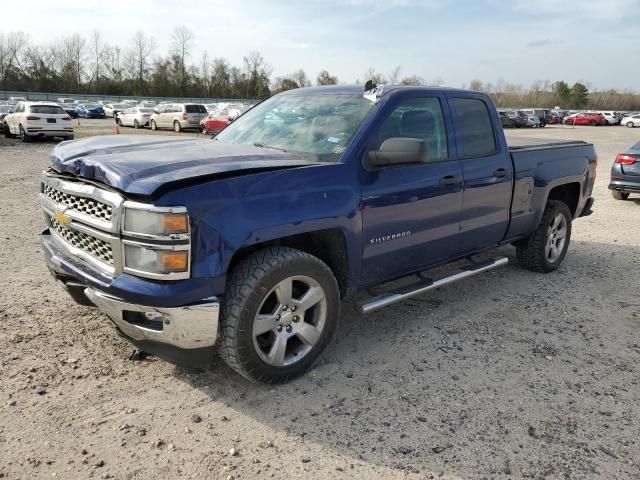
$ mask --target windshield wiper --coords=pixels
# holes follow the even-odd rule
[[[282,148],[271,146],[257,142],[255,142],[254,141],[253,146],[261,148],[273,149],[278,150],[283,152],[287,152],[288,151]]]

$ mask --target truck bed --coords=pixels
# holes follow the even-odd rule
[[[553,140],[533,138],[517,137],[507,137],[507,144],[510,151],[537,150],[544,150],[544,149],[581,146],[589,145],[587,142],[575,140]]]

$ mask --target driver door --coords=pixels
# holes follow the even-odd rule
[[[364,172],[361,205],[363,220],[363,284],[371,284],[393,278],[433,265],[457,254],[459,247],[459,230],[462,201],[462,172],[460,163],[456,157],[456,149],[446,99],[441,95],[424,92],[408,92],[398,94],[385,105],[386,117],[372,137],[368,150],[377,150],[385,139],[399,137],[418,138],[426,141],[427,153],[427,162],[419,164],[392,166]]]

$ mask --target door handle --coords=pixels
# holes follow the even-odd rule
[[[506,169],[502,168],[495,170],[494,175],[495,177],[502,178],[506,176],[507,174],[507,173]]]
[[[452,185],[458,183],[458,178],[457,178],[454,176],[449,175],[444,177],[440,180],[440,184],[443,185]]]

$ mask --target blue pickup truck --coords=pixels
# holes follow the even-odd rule
[[[280,383],[304,373],[327,346],[339,320],[341,300],[374,286],[385,293],[359,303],[364,313],[505,264],[508,259],[486,253],[508,243],[515,246],[521,266],[542,273],[557,270],[568,249],[573,219],[590,214],[597,160],[593,145],[582,142],[507,144],[497,111],[489,97],[480,93],[454,89],[383,86],[372,88],[337,86],[293,90],[275,96],[255,106],[212,139],[154,136],[105,136],[60,143],[51,153],[51,167],[41,174],[40,199],[48,227],[41,236],[48,268],[78,303],[95,306],[110,318],[118,332],[141,350],[178,363],[198,364],[211,359],[215,351],[237,372],[254,381]],[[388,282],[411,276],[417,281],[400,289],[384,287]],[[435,278],[427,271],[453,263],[465,264]]]

